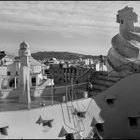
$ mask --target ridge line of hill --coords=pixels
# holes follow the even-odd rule
[[[94,59],[99,58],[99,55],[88,55],[77,53],[67,52],[63,52],[49,51],[41,51],[43,52],[39,51],[41,52],[32,53],[32,57],[37,60],[41,60],[45,59],[54,58],[64,60],[78,59],[81,58],[85,59],[89,58]]]

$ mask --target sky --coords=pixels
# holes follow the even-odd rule
[[[0,1],[0,50],[17,55],[20,43],[24,41],[28,44],[32,52],[45,51],[62,51],[78,53],[92,55],[98,55],[100,54],[107,55],[108,51],[111,46],[111,40],[113,36],[119,32],[119,26],[116,22],[116,17],[117,11],[125,7],[126,5],[134,8],[134,12],[135,12],[140,16],[140,1],[78,1]]]

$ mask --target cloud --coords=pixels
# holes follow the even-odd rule
[[[103,25],[105,26],[109,24],[101,24],[104,19],[103,15],[104,16],[110,14],[108,13],[104,15],[102,10],[98,10],[98,5],[102,3],[100,1],[97,6],[92,2],[77,2],[75,5],[75,2],[33,2],[23,1],[25,2],[18,1],[10,2],[4,1],[6,2],[0,2],[0,7],[1,5],[0,12],[0,21],[13,24],[13,22],[15,26],[15,23],[23,25],[24,24],[30,26],[40,26],[40,30],[43,26],[43,28],[50,26],[55,28],[55,27],[59,28],[58,25],[66,27],[71,29],[70,26],[78,28],[78,27],[82,29],[83,28],[81,27],[86,28],[86,26],[88,31],[88,26],[96,26],[98,22],[94,22],[101,19],[101,22],[99,21],[99,26]]]
[[[100,1],[11,1],[0,1],[0,30],[4,32],[6,31],[5,36],[6,38],[6,33],[10,39],[11,33],[18,38],[13,38],[13,42],[21,39],[26,37],[30,38],[30,41],[34,41],[40,45],[43,40],[47,36],[49,39],[49,34],[53,34],[52,38],[55,36],[56,40],[60,36],[68,41],[69,39],[89,40],[86,42],[91,42],[96,41],[91,45],[95,44],[98,46],[102,46],[105,41],[104,45],[105,44],[109,46],[110,41],[114,34],[118,33],[119,31],[118,27],[118,23],[116,23],[116,15],[118,10],[122,9],[126,5],[134,7],[134,11],[140,16],[140,2],[132,1],[104,1],[106,2]],[[6,39],[2,39],[5,40],[4,44],[11,44],[6,42]],[[3,36],[0,31],[0,38]],[[100,40],[100,36],[102,38],[102,43],[101,41]],[[41,37],[43,38],[40,42]],[[55,35],[57,32],[57,37]],[[9,41],[12,42],[12,39]],[[10,35],[8,35],[9,31]],[[19,38],[16,34],[18,34]],[[77,49],[73,47],[75,50]],[[14,47],[14,42],[13,45]]]

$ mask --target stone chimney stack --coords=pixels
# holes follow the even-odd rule
[[[31,52],[28,46],[25,42],[22,42],[20,45],[19,53],[20,61],[20,66],[19,81],[19,86],[20,90],[19,97],[19,101],[20,103],[24,103],[29,105],[31,101],[30,92],[30,62]]]

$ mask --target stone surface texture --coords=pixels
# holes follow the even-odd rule
[[[119,33],[113,37],[111,42],[112,44],[112,48],[108,51],[107,60],[107,65],[108,71],[110,71],[114,70],[118,72],[125,71],[125,70],[130,71],[140,71],[140,58],[139,54],[140,42],[140,28],[133,25],[136,23],[138,19],[137,13],[133,12],[133,8],[129,7],[126,6],[126,7],[118,11],[117,17],[116,18],[116,22],[119,23]]]

